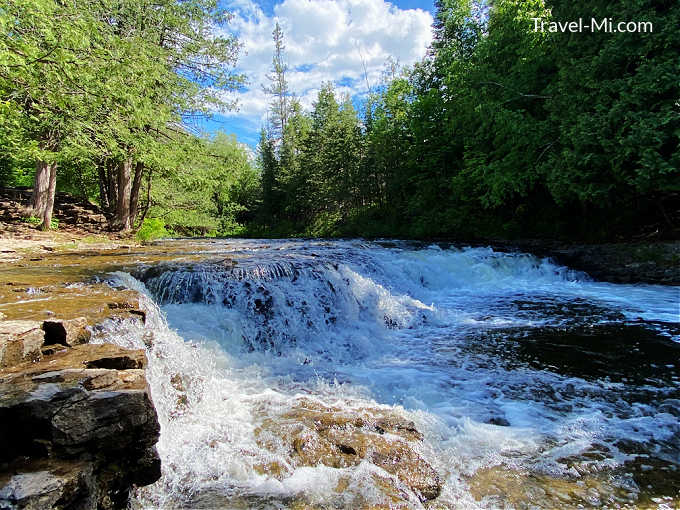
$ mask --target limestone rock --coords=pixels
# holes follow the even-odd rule
[[[92,345],[87,344],[47,357],[39,363],[18,365],[0,373],[0,436],[14,438],[4,453],[31,454],[41,440],[50,442],[52,448],[70,453],[89,448],[89,442],[99,449],[122,449],[136,442],[136,448],[154,445],[158,437],[159,427],[143,373],[143,351],[130,351],[110,344]]]
[[[88,344],[78,345],[72,348],[61,350],[44,359],[39,363],[23,363],[7,368],[0,372],[0,384],[5,378],[21,376],[25,378],[46,373],[69,369],[94,369],[98,368],[102,369],[119,370],[142,369],[146,368],[147,362],[144,350],[132,350],[105,343],[106,344]]]
[[[86,318],[82,317],[78,317],[70,320],[44,320],[42,327],[45,332],[45,342],[47,345],[60,344],[67,346],[73,346],[89,342],[92,334],[88,328],[88,322]]]
[[[144,374],[146,360],[143,351],[133,351],[109,344],[83,344],[45,357],[41,362],[20,364],[0,371],[0,437],[8,439],[0,450],[0,465],[12,465],[12,474],[7,481],[0,472],[0,508],[49,508],[59,500],[59,508],[125,508],[131,486],[153,484],[160,476],[160,460],[155,448],[160,428]],[[17,464],[18,460],[26,457],[52,462],[48,470]],[[76,473],[65,472],[61,462],[83,461]],[[82,492],[83,496],[74,497],[73,504],[61,505],[66,496]]]
[[[143,311],[138,299],[129,299],[127,300],[120,300],[108,303],[107,305],[110,310],[117,313],[124,312],[140,319],[142,323],[146,323],[146,313]]]
[[[267,419],[256,432],[259,446],[280,453],[287,452],[292,466],[313,466],[321,464],[334,468],[352,468],[366,461],[384,470],[394,478],[381,478],[384,487],[382,491],[395,504],[409,500],[402,490],[404,486],[409,489],[422,501],[437,499],[443,486],[440,476],[418,453],[416,446],[423,439],[414,424],[387,410],[367,408],[349,411],[325,406],[307,399],[300,399],[298,406],[279,417]],[[261,466],[261,471],[272,474],[278,472],[273,466]],[[401,495],[395,501],[394,494]]]
[[[17,466],[19,473],[0,473],[0,508],[35,510],[39,510],[51,508],[60,508],[72,510],[84,510],[96,507],[95,493],[93,486],[93,466],[92,462],[74,461],[40,460]]]
[[[12,321],[0,321],[0,368],[4,368],[19,363],[26,361],[35,361],[40,359],[42,355],[40,350],[44,341],[44,333],[39,322],[23,320],[16,320]]]

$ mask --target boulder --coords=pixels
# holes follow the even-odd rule
[[[128,350],[111,344],[83,344],[45,357],[38,363],[23,363],[0,371],[0,437],[8,439],[0,450],[0,465],[12,465],[12,476],[8,479],[0,474],[0,487],[0,508],[49,508],[59,501],[60,508],[121,508],[126,507],[130,488],[134,485],[146,485],[160,478],[160,460],[155,448],[160,429],[144,373],[146,361],[143,351]],[[37,459],[53,463],[45,469],[22,465],[20,459]],[[80,462],[74,472],[64,470],[62,462]],[[70,494],[75,503],[67,505],[60,504]]]
[[[18,469],[19,473],[0,473],[0,508],[31,510],[39,510],[51,508],[60,508],[72,510],[85,510],[96,507],[96,501],[94,497],[96,492],[93,488],[93,463],[85,461],[51,460],[39,460],[22,464]]]
[[[442,482],[440,476],[418,453],[417,446],[423,439],[413,423],[388,410],[368,408],[346,410],[325,406],[307,399],[300,399],[297,406],[279,417],[267,419],[255,433],[260,446],[274,452],[288,456],[293,467],[322,465],[340,469],[354,468],[365,461],[385,471],[386,476],[381,476],[378,486],[386,497],[394,503],[409,502],[409,497],[403,490],[408,489],[422,502],[436,499],[441,492]],[[282,470],[277,466],[260,466],[260,471],[274,476]],[[277,477],[287,474],[285,470]]]
[[[63,320],[53,319],[44,321],[42,327],[45,333],[45,344],[49,345],[58,344],[69,346],[73,346],[89,342],[92,334],[88,328],[88,322],[86,318],[82,317],[78,317],[70,320]]]
[[[0,369],[19,363],[26,361],[35,361],[40,359],[42,355],[40,350],[44,341],[44,333],[41,327],[41,323],[36,321],[20,320],[14,320],[12,321],[0,321]]]

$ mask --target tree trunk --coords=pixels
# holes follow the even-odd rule
[[[130,206],[131,182],[131,169],[132,163],[131,159],[125,159],[118,164],[117,181],[117,194],[116,227],[123,231],[128,231],[131,229]]]
[[[113,161],[109,160],[106,164],[107,187],[106,187],[108,195],[108,207],[109,205],[108,213],[110,219],[115,217],[117,205],[118,186],[117,185],[117,164]]]
[[[108,181],[105,169],[102,163],[97,166],[98,176],[99,192],[100,206],[103,211],[108,211],[110,207],[108,189]]]
[[[44,214],[48,199],[49,188],[51,172],[51,165],[44,161],[38,161],[36,164],[36,170],[32,197],[30,206],[32,210],[32,214],[37,217],[42,217]]]
[[[56,191],[56,175],[57,163],[51,163],[46,165],[49,171],[48,182],[48,187],[46,195],[46,201],[44,209],[40,216],[42,220],[41,230],[45,231],[50,230]]]
[[[144,164],[141,162],[137,162],[135,166],[135,171],[130,197],[130,225],[133,227],[137,216],[139,200],[139,196],[144,168]]]
[[[140,220],[140,225],[143,224],[144,220],[145,219],[150,207],[150,197],[151,189],[152,173],[153,169],[149,169],[147,177],[146,202],[144,206]]]

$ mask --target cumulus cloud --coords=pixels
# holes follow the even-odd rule
[[[236,33],[243,45],[243,54],[239,62],[239,70],[247,75],[250,83],[246,89],[235,94],[240,106],[239,111],[230,114],[253,124],[260,124],[265,117],[270,99],[263,93],[262,84],[270,84],[266,77],[270,69],[274,47],[271,34],[277,20],[283,29],[286,48],[285,55],[289,68],[287,76],[290,89],[301,99],[302,105],[309,108],[323,82],[332,81],[337,85],[337,89],[353,96],[366,94],[368,86],[376,87],[389,57],[405,65],[409,65],[422,58],[431,40],[431,13],[420,9],[403,10],[384,0],[286,0],[273,6],[273,15],[267,15],[254,0],[232,0],[226,5],[235,14],[228,28]]]

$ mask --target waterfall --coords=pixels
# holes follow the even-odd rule
[[[632,502],[640,491],[623,469],[633,457],[626,444],[644,444],[667,460],[677,457],[680,428],[670,406],[680,395],[679,367],[668,360],[678,356],[677,289],[650,285],[615,285],[592,281],[584,274],[527,254],[497,252],[488,248],[448,248],[353,241],[224,241],[203,260],[142,266],[130,273],[110,274],[111,281],[144,292],[148,318],[145,326],[132,322],[106,324],[97,338],[148,351],[150,386],[162,424],[159,451],[163,460],[163,480],[137,494],[140,505],[168,507],[180,500],[195,505],[229,501],[233,508],[276,508],[300,493],[324,507],[328,491],[348,475],[366,500],[376,499],[372,472],[367,468],[294,467],[281,452],[264,449],[257,437],[264,424],[295,408],[303,398],[339,410],[385,409],[415,423],[425,440],[416,449],[446,478],[439,503],[448,508],[496,507],[498,500],[479,498],[479,477],[503,468],[542,476],[577,477],[574,458],[591,471],[608,473],[602,494],[621,493]],[[260,465],[276,462],[288,469],[286,476],[272,477],[257,471]],[[618,355],[619,365],[610,361],[618,346],[631,356]],[[350,500],[336,500],[341,508],[352,508]],[[417,498],[410,498],[414,508],[420,508]]]

